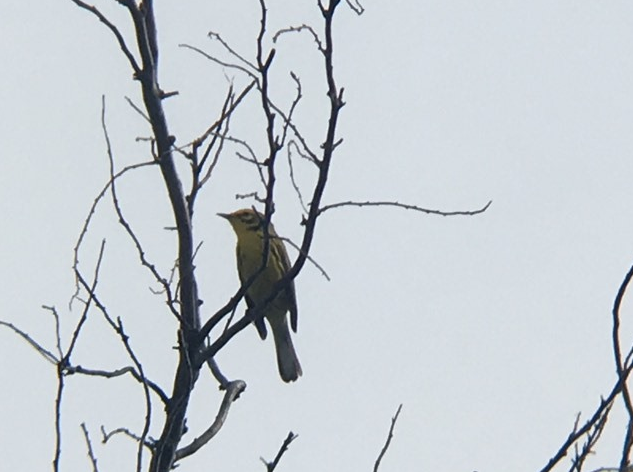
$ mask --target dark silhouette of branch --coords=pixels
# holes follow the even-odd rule
[[[186,44],[180,44],[179,47],[189,49],[216,63],[222,67],[231,68],[238,70],[244,73],[254,79],[256,79],[256,73],[242,66],[236,64],[223,61],[214,56],[207,53],[197,47]],[[210,33],[210,38],[211,37],[217,40],[218,36],[211,36],[213,33]],[[252,66],[250,62],[248,66]]]
[[[377,472],[381,462],[389,447],[393,436],[394,428],[402,408],[402,404],[400,404],[395,414],[392,418],[391,423],[386,441],[375,462],[373,472]]]
[[[80,283],[89,294],[89,298],[88,302],[92,301],[102,314],[112,328],[118,335],[127,353],[134,365],[141,379],[145,403],[145,418],[144,427],[139,444],[137,452],[137,472],[140,472],[142,464],[142,457],[143,445],[148,434],[151,421],[151,416],[152,406],[148,383],[144,373],[143,366],[130,345],[129,338],[124,329],[121,318],[117,318],[116,321],[110,316],[105,306],[101,303],[93,289],[89,286],[83,278],[81,273],[77,273]]]
[[[66,370],[80,334],[81,330],[87,319],[88,312],[93,301],[91,296],[86,302],[80,318],[75,328],[68,348],[57,364],[57,376],[58,382],[57,393],[55,401],[55,453],[53,463],[55,472],[59,470],[62,437],[61,432],[61,410],[65,383],[64,378]],[[88,285],[77,270],[76,274],[90,293],[94,293],[98,283],[98,279],[105,248],[105,239],[101,244],[99,253],[95,267],[92,284]],[[61,344],[59,331],[57,335],[59,345]],[[55,329],[59,330],[59,325],[57,324]],[[57,311],[53,311],[56,316]]]
[[[299,436],[290,431],[288,435],[285,439],[280,448],[276,456],[272,462],[268,462],[262,458],[260,458],[265,465],[268,472],[273,472],[281,460],[284,454],[288,449],[289,445]]]
[[[167,298],[167,304],[174,316],[179,319],[179,314],[176,308],[176,301],[172,293],[168,280],[159,273],[155,265],[148,260],[140,240],[123,214],[119,201],[117,193],[116,186],[114,158],[105,119],[105,97],[102,97],[101,123],[106,145],[106,149],[109,163],[110,177],[110,188],[113,205],[118,217],[119,224],[124,228],[135,245],[141,264],[147,268],[162,287]]]
[[[549,472],[568,454],[569,450],[578,440],[591,431],[591,430],[604,416],[608,414],[613,403],[621,391],[620,381],[618,381],[610,393],[606,398],[602,398],[600,403],[594,413],[585,423],[580,429],[575,426],[559,449],[548,462],[546,466],[542,468],[540,472]]]
[[[289,171],[289,175],[291,183],[299,201],[299,202],[305,214],[308,212],[307,206],[305,204],[302,193],[295,179],[294,170],[294,166],[292,156],[292,152],[293,148],[296,149],[297,154],[303,157],[303,155],[299,149],[295,141],[292,140],[288,142],[287,152]]]
[[[278,30],[275,34],[272,39],[275,44],[281,36],[290,33],[299,33],[304,31],[310,34],[315,42],[319,51],[323,52],[325,49],[321,40],[315,30],[310,26],[306,24],[302,24],[298,26],[292,26]]]
[[[598,421],[592,426],[591,430],[587,432],[585,441],[579,449],[577,442],[575,446],[576,450],[571,464],[570,472],[581,472],[584,463],[588,456],[592,453],[594,448],[601,436],[608,421],[608,417],[612,404],[609,407]],[[578,414],[574,428],[576,430],[580,418],[580,414]]]
[[[77,374],[107,378],[115,378],[129,374],[140,383],[146,382],[148,386],[161,400],[166,406],[169,401],[168,397],[160,386],[154,382],[148,379],[144,379],[134,367],[128,366],[112,371],[85,368],[80,365],[68,365],[65,369],[65,374],[70,375]]]
[[[633,266],[631,266],[619,288],[615,299],[612,314],[613,325],[612,334],[612,341],[615,364],[618,376],[621,380],[622,394],[627,413],[629,417],[620,465],[620,470],[624,471],[629,466],[631,449],[633,446],[633,405],[626,380],[625,373],[627,369],[622,357],[619,328],[620,328],[620,310],[622,302],[633,277]]]
[[[86,321],[91,302],[91,298],[86,301],[81,317],[72,335],[70,344],[61,362],[63,363],[62,368],[65,369],[66,365],[70,362],[70,358],[77,342],[82,328]],[[94,293],[97,285],[100,267],[103,260],[105,245],[105,240],[102,240],[98,256],[94,274],[93,281],[89,289],[89,293]],[[76,276],[77,278],[80,272],[76,272]]]
[[[82,245],[84,239],[87,233],[98,204],[103,198],[111,186],[113,181],[118,179],[130,171],[143,167],[156,165],[156,161],[148,161],[125,167],[114,175],[114,179],[110,178],[95,198],[84,221],[83,225],[74,248],[73,271],[78,270],[79,262],[79,251]],[[71,301],[77,297],[79,290],[79,285],[77,282],[75,294],[71,297]]]
[[[42,356],[45,360],[54,365],[55,365],[59,362],[59,358],[54,354],[50,351],[45,348],[39,343],[32,338],[29,334],[17,327],[12,323],[0,320],[0,326],[4,326],[11,330],[23,339]],[[50,307],[46,307],[47,309]]]
[[[216,40],[221,43],[221,44],[229,54],[236,58],[241,62],[252,69],[253,71],[257,71],[258,69],[254,64],[249,61],[243,56],[236,51],[216,32],[210,31],[207,35],[209,39]]]
[[[102,439],[102,443],[106,444],[112,437],[119,435],[123,435],[133,440],[137,443],[141,444],[151,452],[154,450],[154,443],[148,440],[142,441],[142,438],[128,429],[123,427],[117,428],[109,432],[106,432],[105,427],[101,426]]]
[[[133,67],[136,78],[140,83],[144,106],[152,128],[152,142],[155,147],[155,157],[161,171],[173,212],[178,239],[178,272],[179,276],[177,317],[180,322],[179,341],[179,359],[173,389],[161,435],[152,454],[149,470],[153,472],[168,472],[172,467],[176,448],[184,430],[184,421],[193,385],[197,377],[197,372],[192,369],[190,359],[199,347],[197,340],[197,331],[200,325],[198,311],[199,301],[193,263],[194,242],[189,210],[181,182],[175,166],[172,149],[175,138],[170,134],[162,102],[169,95],[162,91],[158,82],[158,48],[154,4],[153,0],[145,0],[139,4],[132,0],[119,0],[127,9],[132,21],[141,65]],[[137,463],[139,468],[143,441],[140,442]],[[142,439],[147,432],[149,420],[147,417]],[[143,372],[135,362],[136,367],[144,378]],[[146,392],[148,387],[144,384]]]
[[[394,207],[442,216],[471,216],[483,213],[489,208],[493,201],[490,201],[480,209],[472,210],[448,211],[443,211],[423,208],[416,205],[407,204],[398,202],[384,201],[364,201],[360,202],[356,201],[348,201],[344,202],[340,202],[323,206],[319,210],[319,215],[331,209],[349,206],[359,207],[380,206]]]
[[[98,18],[103,23],[107,26],[114,35],[122,51],[128,60],[135,74],[140,74],[140,69],[133,55],[127,45],[122,35],[116,26],[107,19],[95,6],[87,4],[81,0],[70,0],[81,8],[90,12]]]
[[[218,412],[213,423],[200,436],[196,438],[188,445],[176,451],[175,458],[175,462],[193,454],[212,439],[220,430],[224,424],[228,416],[229,411],[232,404],[246,388],[246,383],[241,380],[237,380],[226,383],[224,387],[225,393]]]
[[[97,460],[94,453],[91,440],[85,423],[81,423],[81,427],[88,450],[88,455],[90,459],[93,471],[94,472],[98,472]]]
[[[620,309],[625,295],[633,277],[633,266],[631,266],[624,278],[615,297],[612,313],[613,326],[612,333],[613,350],[618,376],[617,382],[606,399],[602,399],[600,404],[593,414],[579,430],[576,424],[564,443],[541,471],[546,472],[551,471],[556,464],[566,455],[571,447],[582,437],[589,434],[597,425],[606,420],[611,407],[618,395],[628,390],[626,384],[633,368],[633,364],[622,362],[622,354],[619,337],[620,315]],[[628,459],[631,448],[631,413],[625,395],[623,394],[629,415],[629,422],[619,470],[625,471],[629,468]],[[626,356],[627,362],[630,357],[631,352]]]

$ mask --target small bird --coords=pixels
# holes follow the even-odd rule
[[[267,319],[272,331],[276,349],[278,369],[282,380],[286,382],[295,381],[303,373],[291,340],[286,313],[290,311],[290,325],[295,333],[297,329],[297,307],[294,283],[292,279],[263,310],[264,315],[254,322],[261,339],[266,339],[267,329],[263,318]],[[241,282],[245,283],[252,276],[260,270],[263,261],[264,241],[264,215],[252,209],[241,209],[229,214],[218,213],[218,215],[228,220],[237,235],[237,245],[236,249],[238,273]],[[270,222],[268,228],[269,243],[268,258],[265,268],[259,273],[247,290],[245,297],[248,308],[252,309],[267,300],[276,284],[290,270],[290,263],[284,243],[278,236]]]

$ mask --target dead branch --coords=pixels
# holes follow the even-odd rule
[[[163,404],[167,405],[169,401],[168,397],[160,386],[151,380],[143,378],[134,367],[128,366],[111,371],[85,368],[79,365],[67,365],[65,368],[64,373],[68,375],[79,374],[83,375],[107,378],[115,378],[129,374],[140,383],[146,382],[149,388],[159,397]]]
[[[393,435],[394,428],[403,405],[400,404],[395,414],[392,418],[391,423],[386,441],[375,462],[374,467],[374,472],[378,472],[378,469],[380,464],[390,445]]]
[[[613,325],[612,334],[612,339],[613,351],[617,374],[621,382],[621,391],[626,410],[629,417],[620,465],[620,470],[624,470],[630,465],[630,456],[633,445],[633,404],[626,380],[627,373],[627,369],[622,359],[622,354],[619,329],[620,327],[620,310],[622,302],[633,277],[633,266],[631,266],[619,288],[615,299],[612,314],[612,321]]]
[[[141,72],[136,60],[127,45],[122,35],[116,26],[112,23],[94,6],[88,4],[80,0],[70,0],[81,8],[87,10],[98,18],[114,35],[122,51],[128,60],[136,76]]]
[[[416,205],[407,204],[398,202],[384,201],[364,201],[360,202],[356,201],[348,201],[344,202],[340,202],[323,206],[319,210],[319,215],[331,209],[349,206],[360,207],[383,206],[390,207],[394,207],[430,214],[442,216],[471,216],[483,213],[489,208],[493,201],[490,201],[480,209],[472,210],[450,211],[443,211],[423,208]]]
[[[88,456],[91,462],[93,472],[98,472],[97,460],[94,453],[90,437],[85,423],[81,423],[81,427],[88,450]]]
[[[100,429],[102,434],[102,443],[105,444],[112,438],[115,436],[120,435],[126,436],[131,439],[147,448],[150,452],[154,450],[154,443],[148,440],[142,441],[142,438],[128,429],[123,427],[117,428],[109,432],[106,432],[105,427],[102,425]]]
[[[243,380],[230,381],[224,386],[226,391],[218,412],[213,422],[206,431],[196,438],[188,445],[176,451],[175,458],[175,462],[193,454],[212,439],[220,430],[224,424],[228,416],[229,411],[232,404],[246,388],[246,384]]]
[[[276,456],[272,462],[268,462],[262,458],[259,459],[265,464],[267,472],[273,472],[281,460],[284,454],[288,449],[289,445],[299,436],[290,431],[288,435],[285,439],[280,448]]]
[[[50,351],[45,348],[39,343],[33,339],[30,335],[13,324],[12,323],[0,320],[0,326],[4,326],[11,330],[23,339],[42,356],[45,360],[56,366],[60,359]]]

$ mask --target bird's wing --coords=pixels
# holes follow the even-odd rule
[[[260,337],[263,341],[267,336],[267,330],[263,316],[260,316],[259,319],[254,321],[254,324]],[[236,250],[237,254],[237,262],[239,278],[241,283],[245,283],[246,277],[244,273],[243,264],[243,260],[241,256],[240,246],[238,245]],[[246,293],[244,297],[246,302],[248,311],[250,311],[255,305],[253,301],[249,295]]]
[[[298,313],[295,289],[294,280],[290,280],[285,289],[284,288],[284,293],[289,305],[290,319],[291,326],[293,331],[297,332]],[[289,258],[284,244],[281,239],[277,239],[275,244],[270,246],[279,250],[279,257],[283,270],[283,275],[287,274],[291,269]]]

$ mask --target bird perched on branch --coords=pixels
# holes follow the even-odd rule
[[[266,303],[277,288],[279,282],[290,269],[290,263],[284,243],[278,236],[272,224],[269,222],[267,233],[264,229],[265,218],[262,214],[252,209],[242,209],[229,214],[218,213],[218,215],[228,220],[237,235],[237,245],[236,249],[238,273],[242,284],[247,284],[253,275],[254,278],[246,291],[245,298],[249,310],[257,310],[262,303],[261,312],[255,312],[256,319],[254,323],[261,338],[266,339],[267,331],[264,319],[268,320],[272,331],[276,349],[278,369],[282,380],[286,382],[295,381],[303,373],[291,340],[286,313],[290,312],[290,325],[295,333],[297,329],[297,305],[293,279],[289,280],[273,299]],[[268,257],[264,266],[265,239],[268,239]]]

